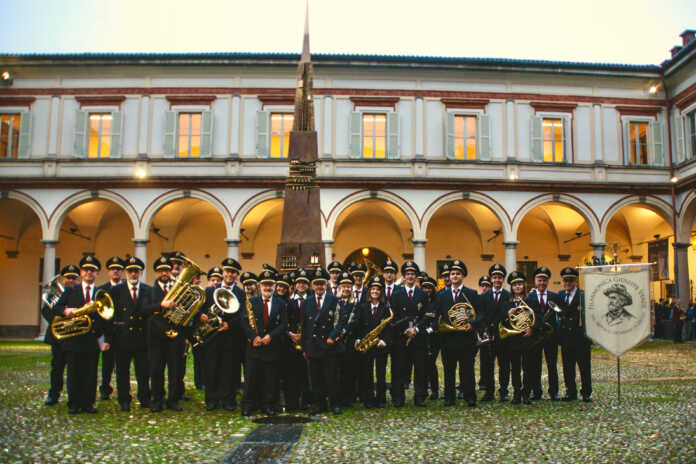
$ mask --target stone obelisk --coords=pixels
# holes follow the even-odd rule
[[[312,66],[309,48],[309,23],[307,10],[302,53],[298,66],[296,87],[293,129],[290,134],[290,139],[288,159],[289,163],[289,175],[286,181],[282,223],[281,239],[277,249],[277,267],[282,270],[289,270],[300,266],[311,269],[324,264],[324,249],[321,239],[320,191],[316,182],[316,164],[318,156],[317,137],[314,125]]]

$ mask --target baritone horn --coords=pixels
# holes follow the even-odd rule
[[[90,314],[96,312],[103,320],[112,320],[114,313],[114,304],[108,292],[103,289],[99,289],[95,294],[94,300],[84,305],[73,313],[73,317],[55,317],[51,325],[51,331],[55,338],[59,340],[88,333],[92,328],[92,321]]]
[[[450,323],[444,322],[441,316],[438,323],[438,332],[455,332],[472,330],[470,328],[466,328],[467,325],[472,325],[476,318],[476,312],[473,306],[468,302],[459,302],[453,305],[448,311],[448,316]]]
[[[195,278],[202,273],[199,267],[190,259],[183,257],[184,263],[182,268],[174,284],[162,301],[174,301],[176,304],[173,309],[167,310],[161,316],[169,322],[170,328],[165,332],[166,336],[173,339],[177,337],[179,332],[177,328],[185,327],[197,313],[200,306],[204,304],[205,300],[205,293],[201,288],[192,283]]]
[[[536,319],[534,311],[522,300],[519,305],[513,308],[513,314],[508,316],[505,320],[500,322],[498,326],[498,332],[501,339],[504,339],[510,336],[517,335],[525,333],[527,329],[532,327],[535,323]]]

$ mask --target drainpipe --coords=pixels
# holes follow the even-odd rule
[[[671,190],[672,224],[674,236],[674,258],[673,262],[674,268],[674,293],[675,299],[680,298],[679,285],[679,278],[677,254],[677,223],[676,200],[676,196],[675,192],[676,188],[676,184],[672,180],[675,174],[673,160],[671,141],[671,111],[672,107],[664,77],[662,79],[662,86],[664,91],[666,108],[667,138],[667,148],[669,159],[669,167]],[[683,303],[688,305],[688,302]]]

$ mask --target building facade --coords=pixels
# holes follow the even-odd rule
[[[552,269],[551,288],[559,287],[561,267],[582,264],[595,256],[624,263],[661,259],[651,288],[654,299],[678,292],[682,302],[692,298],[696,263],[691,246],[696,208],[696,68],[694,31],[685,31],[671,58],[660,65],[644,66],[493,59],[331,55],[314,55],[314,113],[319,145],[318,182],[321,189],[322,238],[328,260],[353,260],[365,248],[376,261],[387,255],[398,262],[412,258],[431,275],[448,259],[462,258],[470,269],[466,283],[472,287],[494,262],[528,271],[544,264]],[[63,264],[77,263],[84,252],[93,252],[103,260],[113,255],[136,255],[149,264],[163,251],[182,250],[207,270],[227,256],[238,258],[244,268],[257,272],[263,263],[274,263],[280,232],[289,135],[292,125],[297,54],[148,54],[0,55],[0,115],[2,130],[0,145],[0,262],[6,277],[0,281],[0,335],[33,336],[39,332],[39,286],[52,278]]]

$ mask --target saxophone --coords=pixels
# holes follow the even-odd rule
[[[299,319],[298,324],[298,328],[296,332],[296,333],[299,337],[299,341],[298,343],[294,345],[294,347],[297,351],[302,352],[303,349],[302,344],[302,331],[303,321]]]
[[[253,312],[252,304],[250,302],[248,298],[246,300],[246,308],[247,314],[249,321],[250,328],[258,335],[258,331],[256,321]]]
[[[394,316],[393,312],[389,306],[390,315],[382,321],[362,339],[361,339],[356,348],[357,351],[363,354],[367,353],[371,349],[378,344],[379,340],[379,336],[386,326],[390,323]]]

